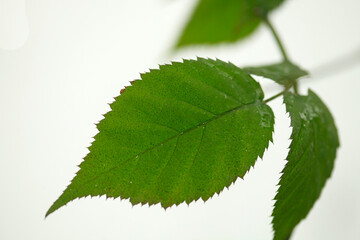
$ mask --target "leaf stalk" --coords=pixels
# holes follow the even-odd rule
[[[281,96],[287,92],[292,86],[288,86],[290,87],[287,87],[282,91],[275,95],[269,98],[264,100],[264,101],[262,102],[267,103]]]
[[[275,39],[283,57],[284,61],[289,61],[289,59],[286,51],[283,44],[282,43],[278,34],[274,27],[269,20],[268,17],[264,17],[264,19],[263,20],[268,27],[272,33]]]

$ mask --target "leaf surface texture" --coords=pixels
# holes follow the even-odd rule
[[[331,114],[326,106],[315,93],[310,90],[307,96],[295,95],[291,93],[285,94],[284,99],[286,106],[287,112],[289,112],[293,129],[291,137],[292,141],[287,159],[288,161],[284,169],[279,185],[278,193],[275,198],[276,202],[273,212],[273,219],[274,239],[279,240],[288,239],[296,225],[305,218],[319,197],[324,186],[327,180],[331,175],[334,166],[334,162],[339,142],[337,131],[333,118]]]
[[[132,204],[146,203],[150,205],[160,203],[164,208],[184,202],[189,203],[200,198],[205,201],[231,184],[239,177],[243,176],[263,153],[272,137],[274,118],[272,110],[262,102],[263,93],[258,83],[248,74],[232,64],[216,60],[198,58],[197,60],[186,60],[182,63],[174,62],[170,65],[162,65],[159,70],[152,70],[148,73],[142,74],[142,80],[135,80],[111,105],[111,110],[97,126],[99,131],[89,149],[90,153],[85,157],[76,176],[64,192],[48,211],[47,215],[74,199],[89,196],[105,196],[112,198],[130,199]]]

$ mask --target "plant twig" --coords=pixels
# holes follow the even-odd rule
[[[294,91],[297,95],[298,93],[298,82],[296,81],[293,87],[294,87]]]
[[[275,39],[280,50],[285,61],[289,61],[288,56],[284,47],[284,46],[281,41],[280,38],[275,29],[267,17],[266,17],[263,19],[266,25],[268,26],[272,33]]]
[[[346,70],[352,67],[356,66],[356,64],[360,64],[360,46],[358,49],[354,50],[349,53],[338,58],[332,60],[326,63],[321,65],[310,71],[311,75],[311,77],[318,79]]]
[[[264,100],[264,101],[262,102],[267,103],[281,96],[287,92],[292,86],[288,87],[287,86],[284,90],[273,96],[269,98]]]

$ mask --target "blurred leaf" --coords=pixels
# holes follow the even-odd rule
[[[243,177],[250,167],[254,165],[257,158],[262,156],[272,137],[274,118],[272,110],[262,102],[264,96],[259,84],[246,73],[234,65],[217,60],[199,58],[198,60],[186,60],[182,63],[175,62],[170,65],[160,66],[160,70],[154,70],[142,75],[142,80],[137,80],[121,94],[111,106],[111,110],[98,125],[98,132],[88,154],[80,166],[80,170],[64,192],[48,211],[47,215],[74,199],[89,196],[102,196],[125,199],[129,198],[132,204],[145,203],[153,204],[160,203],[164,208],[184,202],[189,203],[200,198],[205,201],[231,184],[239,177]]]
[[[177,44],[177,47],[200,44],[214,44],[224,42],[234,42],[249,35],[257,28],[263,17],[267,15],[269,11],[275,8],[281,4],[284,0],[200,0],[193,14],[183,32]]]
[[[308,75],[307,71],[303,70],[299,67],[288,61],[286,61],[279,63],[275,64],[256,67],[248,67],[244,68],[244,70],[251,74],[260,76],[271,79],[278,83],[279,84],[286,86],[292,85],[298,78]]]
[[[284,96],[284,101],[291,118],[291,126],[294,128],[291,136],[292,141],[287,159],[289,159],[284,169],[280,182],[278,192],[275,198],[276,202],[273,212],[273,219],[274,239],[279,240],[288,239],[296,225],[305,218],[319,197],[324,186],[327,180],[331,175],[334,166],[334,162],[336,155],[336,151],[339,146],[339,141],[336,127],[332,116],[325,104],[320,99],[315,93],[309,91],[308,96],[301,96],[288,93]]]

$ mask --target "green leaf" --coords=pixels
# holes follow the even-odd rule
[[[89,153],[81,164],[79,172],[64,192],[48,211],[46,216],[73,199],[89,196],[105,196],[112,198],[130,199],[131,203],[153,204],[160,203],[164,208],[184,202],[189,203],[200,198],[205,201],[244,175],[254,165],[257,158],[262,156],[272,138],[274,119],[272,110],[262,100],[264,96],[259,84],[245,72],[232,64],[216,60],[198,58],[198,60],[186,60],[182,63],[175,62],[170,65],[160,66],[160,70],[152,70],[148,73],[142,74],[142,79],[134,82],[110,105],[112,109],[98,125],[99,132],[96,136]]]
[[[280,63],[255,67],[248,67],[244,68],[244,70],[251,74],[260,76],[271,79],[278,83],[278,84],[286,86],[290,86],[299,78],[308,75],[308,72],[288,61],[285,61]]]
[[[234,42],[251,34],[259,25],[263,17],[267,15],[269,11],[275,8],[283,2],[283,0],[204,0],[200,0],[193,14],[183,32],[177,44],[177,47],[200,44],[214,44],[222,42]]]
[[[339,142],[337,131],[333,118],[327,107],[316,94],[309,90],[308,96],[301,96],[290,93],[285,94],[284,101],[291,118],[291,125],[293,129],[291,137],[292,141],[287,159],[289,159],[284,169],[280,182],[278,192],[275,198],[276,202],[273,212],[273,219],[274,239],[279,240],[288,239],[296,225],[305,218],[319,197],[324,186],[327,180],[331,175],[334,166],[334,162]]]

